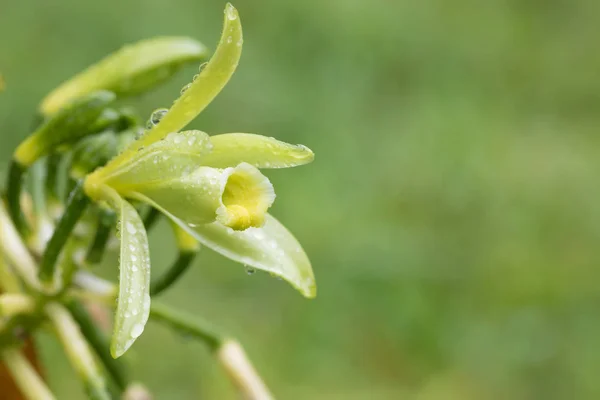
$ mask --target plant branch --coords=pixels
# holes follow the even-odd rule
[[[89,345],[86,341],[79,326],[70,313],[61,305],[57,303],[50,303],[46,305],[45,310],[63,346],[68,357],[79,375],[83,381],[90,398],[95,399],[102,399],[111,400],[107,391],[105,382],[97,367]]]
[[[169,269],[155,280],[151,281],[150,292],[151,296],[155,296],[158,295],[177,281],[187,270],[196,256],[196,252],[190,251],[180,251],[176,260]]]
[[[26,358],[22,355],[20,351],[14,348],[7,348],[2,350],[1,355],[4,363],[10,372],[12,377],[24,396],[30,400],[53,400],[55,398],[44,382]]]
[[[73,299],[67,302],[67,307],[79,325],[82,332],[109,374],[117,386],[122,391],[126,390],[127,380],[124,364],[119,360],[112,358],[109,351],[109,342],[107,337],[97,326],[85,308],[80,302]]]
[[[89,203],[89,198],[84,194],[82,182],[78,184],[71,192],[66,209],[56,228],[52,237],[49,241],[41,261],[39,275],[40,280],[45,283],[50,283],[54,278],[57,264],[57,260],[73,229]]]

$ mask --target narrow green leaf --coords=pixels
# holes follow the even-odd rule
[[[279,141],[271,137],[245,133],[229,133],[211,136],[210,140],[213,145],[213,149],[203,160],[203,165],[220,168],[232,167],[242,162],[248,163],[258,168],[284,168],[297,166],[309,163],[314,160],[314,153],[308,148],[302,145],[294,145]]]
[[[106,107],[115,100],[115,96],[112,92],[98,91],[77,100],[50,118],[37,130],[19,145],[14,154],[14,158],[23,166],[29,166],[39,158],[53,151],[59,146],[66,143],[71,143],[83,137],[101,131],[114,120],[105,117],[103,113]]]
[[[150,307],[150,261],[148,241],[145,229],[142,221],[134,207],[126,201],[119,197],[117,193],[105,186],[103,190],[104,197],[119,214],[119,231],[121,239],[119,293],[110,348],[111,354],[114,358],[120,357],[142,333],[148,318]]]
[[[160,37],[142,41],[126,46],[97,63],[61,85],[48,95],[41,104],[41,112],[46,115],[52,115],[68,103],[77,98],[91,92],[102,89],[111,91],[122,97],[133,95],[143,92],[169,79],[180,67],[189,62],[202,60],[208,57],[207,50],[205,46],[195,40],[184,37]]]

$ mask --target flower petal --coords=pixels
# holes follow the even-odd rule
[[[148,319],[150,308],[150,261],[148,239],[142,220],[133,206],[121,198],[111,188],[103,187],[105,198],[114,209],[120,213],[119,220],[119,230],[121,238],[120,263],[119,294],[115,316],[113,334],[110,347],[111,355],[116,358],[124,354],[142,332]]]
[[[246,163],[242,163],[234,168],[219,169],[208,167],[199,167],[191,173],[185,174],[172,179],[167,179],[136,186],[121,191],[122,195],[152,204],[157,204],[187,224],[196,225],[211,223],[217,220],[227,226],[237,230],[244,230],[251,226],[261,226],[264,222],[264,218],[268,209],[272,204],[275,198],[273,187],[268,179],[256,168]]]
[[[271,216],[267,215],[265,224],[260,228],[252,228],[242,231],[233,231],[217,222],[210,224],[193,227],[191,234],[196,237],[199,242],[219,253],[233,260],[254,268],[266,271],[287,281],[307,298],[314,298],[316,294],[316,285],[310,261],[298,241],[281,223]]]
[[[44,115],[52,115],[69,102],[92,91],[103,89],[112,91],[120,97],[136,94],[144,91],[168,79],[184,64],[188,62],[201,60],[207,58],[207,50],[205,46],[195,40],[184,37],[160,37],[142,41],[126,46],[97,63],[61,85],[49,94],[43,101],[41,105],[41,110]]]
[[[179,178],[183,174],[188,174],[201,163],[202,158],[211,150],[211,144],[207,134],[200,131],[185,131],[178,133],[172,133],[162,140],[133,153],[122,164],[114,164],[112,160],[102,168],[95,171],[86,178],[86,185],[98,187],[106,184],[120,191],[126,191],[138,186],[143,186],[153,182]],[[86,189],[87,194],[94,198],[93,194]]]
[[[203,159],[203,165],[220,168],[224,168],[237,165],[242,162],[248,163],[258,168],[281,168],[292,167],[309,163],[314,160],[314,153],[308,148],[302,145],[294,145],[279,141],[271,137],[245,133],[230,133],[211,136],[210,140],[213,145],[212,152]]]
[[[273,275],[281,278],[289,283],[307,298],[314,298],[316,294],[316,283],[310,262],[306,254],[297,240],[284,226],[271,215],[267,215],[265,224],[259,228],[250,228],[243,231],[235,231],[217,222],[209,224],[192,227],[154,203],[153,205],[194,237],[202,244],[221,254],[226,257],[250,267],[266,271]]]
[[[216,50],[207,65],[203,68],[198,76],[175,102],[158,124],[153,127],[141,140],[137,146],[146,146],[163,138],[169,133],[179,131],[195,118],[217,95],[227,83],[237,67],[241,54],[243,40],[241,23],[237,11],[231,4],[226,4],[223,31]]]

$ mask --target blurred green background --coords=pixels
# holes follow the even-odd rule
[[[212,133],[253,132],[308,146],[316,152],[315,163],[301,168],[268,172],[279,194],[272,212],[294,232],[312,259],[319,290],[317,300],[307,301],[283,283],[262,274],[246,275],[243,268],[206,250],[187,277],[165,296],[166,301],[211,320],[241,340],[271,389],[281,399],[600,399],[600,210],[598,176],[600,164],[600,3],[596,0],[422,0],[359,0],[299,1],[255,0],[236,2],[245,28],[244,56],[233,81],[192,126]],[[220,34],[224,2],[204,0],[75,2],[66,0],[5,2],[0,7],[0,68],[7,82],[7,91],[0,96],[0,158],[3,169],[13,149],[27,133],[39,100],[57,84],[126,43],[157,35],[189,35],[214,48]],[[236,399],[235,392],[204,347],[151,323],[127,357],[137,379],[145,381],[159,399]],[[61,399],[81,399],[81,389],[57,345],[50,342],[45,349],[50,378]],[[197,69],[190,66],[172,82],[135,101],[142,115],[169,104]],[[160,270],[175,256],[165,223],[150,237],[154,269]]]

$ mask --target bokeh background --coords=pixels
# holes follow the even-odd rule
[[[279,194],[272,212],[295,233],[312,259],[320,294],[308,302],[286,285],[259,272],[249,277],[242,267],[205,250],[191,272],[165,298],[167,302],[207,318],[241,340],[270,387],[279,399],[600,399],[600,200],[599,191],[600,143],[600,3],[596,0],[422,0],[339,0],[317,1],[240,0],[236,5],[245,27],[244,57],[232,82],[192,126],[213,133],[240,131],[258,133],[309,146],[316,152],[316,162],[301,168],[268,172]],[[204,0],[74,2],[70,0],[2,2],[0,6],[0,68],[7,82],[7,91],[0,96],[0,158],[3,169],[16,144],[27,134],[38,101],[57,84],[125,43],[157,35],[189,35],[214,48],[219,36],[224,2]],[[236,399],[235,392],[203,346],[152,323],[127,357],[136,379],[146,382],[158,399]],[[81,388],[57,345],[48,339],[43,346],[50,379],[61,399],[82,399]],[[197,69],[190,66],[171,82],[134,102],[143,116],[171,102]],[[154,268],[162,269],[175,254],[165,223],[151,235]]]

